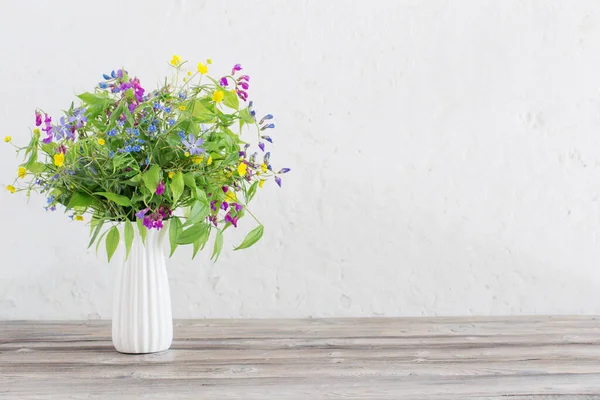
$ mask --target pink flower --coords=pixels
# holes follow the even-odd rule
[[[161,181],[157,186],[155,193],[158,195],[162,195],[163,194],[165,190],[165,186],[164,181]]]

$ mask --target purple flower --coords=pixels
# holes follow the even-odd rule
[[[35,124],[36,126],[40,126],[42,123],[42,117],[40,112],[36,111],[35,112]]]
[[[268,136],[261,136],[261,138],[271,143],[273,143],[272,139]]]
[[[210,206],[212,211],[216,211],[217,210],[215,204],[216,204],[216,200],[212,200],[214,201],[211,201]]]
[[[222,77],[219,82],[220,86],[225,87],[229,86],[228,85],[228,81],[226,77]]]
[[[281,187],[282,185],[282,183],[281,178],[280,178],[277,176],[275,176],[275,180],[278,186]]]
[[[230,206],[235,207],[236,212],[238,212],[238,213],[242,210],[243,206],[241,204],[237,203],[230,204],[232,205]]]
[[[265,115],[260,121],[259,124],[262,124],[264,121],[269,120],[273,118],[273,115],[269,114]]]
[[[227,186],[223,186],[222,189],[224,193],[227,193],[229,189]]]
[[[244,101],[246,101],[248,97],[248,93],[242,90],[237,90],[236,92],[238,96],[239,97]]]
[[[244,81],[240,82],[239,81],[239,85],[245,90],[248,90],[249,88],[249,84],[246,82],[242,82]]]
[[[186,146],[187,151],[192,155],[198,155],[205,152],[205,150],[201,147],[204,141],[202,138],[195,139],[194,135],[191,132],[188,137],[188,140],[182,139],[182,143]]]
[[[164,181],[161,181],[157,186],[155,193],[158,195],[162,195],[164,193],[165,189],[165,185]]]
[[[151,217],[150,216],[143,218],[143,225],[148,229],[152,229],[154,223]]]
[[[230,223],[235,227],[237,227],[238,217],[233,217],[228,213],[225,217],[225,222],[229,222]]]
[[[242,70],[241,64],[237,63],[239,64],[235,64],[232,69],[232,75],[234,75],[236,71],[238,71]]]
[[[271,124],[266,125],[260,128],[261,131],[268,129],[269,129],[275,128],[275,125],[271,123]]]
[[[221,210],[222,210],[226,211],[229,207],[229,204],[225,201],[223,201],[220,206]]]
[[[278,174],[284,174],[290,171],[290,168],[282,168],[279,172],[278,170]]]
[[[247,75],[243,75],[238,78],[238,81],[240,81],[244,80],[248,82],[250,81],[250,77]]]
[[[84,108],[80,108],[76,110],[75,111],[74,115],[68,118],[68,123],[76,122],[76,127],[78,128],[82,126],[83,126],[83,124],[87,122],[87,118],[85,115],[86,109]]]
[[[264,152],[265,150],[265,144],[263,142],[259,142],[258,146],[261,150],[262,151]]]
[[[146,208],[146,209],[141,210],[137,213],[135,214],[136,218],[141,219],[142,219],[146,216],[145,215],[149,209],[150,208]]]

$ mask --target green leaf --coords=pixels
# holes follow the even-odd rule
[[[203,235],[207,234],[209,229],[209,225],[203,222],[199,222],[201,223],[196,224],[185,230],[181,231],[175,239],[176,244],[190,244],[200,239]]]
[[[170,184],[170,188],[172,192],[173,201],[172,203],[174,208],[177,203],[177,202],[183,193],[184,187],[184,182],[183,173],[180,171],[176,173],[175,174],[172,179]]]
[[[204,190],[197,188],[196,190],[196,194],[197,200],[208,207],[209,206],[209,202],[205,192]]]
[[[134,233],[133,226],[131,222],[132,221],[127,220],[125,223],[124,230],[124,236],[126,252],[125,259],[126,261],[128,257],[130,252],[134,237]]]
[[[102,196],[114,202],[119,205],[124,206],[132,206],[131,201],[128,197],[108,192],[97,192],[93,194]]]
[[[250,187],[247,192],[246,195],[246,204],[250,202],[254,196],[256,192],[258,184],[258,181],[255,181]]]
[[[109,263],[113,256],[118,246],[120,238],[120,234],[118,228],[114,225],[108,232],[106,239],[106,250]]]
[[[208,204],[206,204],[201,201],[196,201],[192,206],[188,217],[184,225],[185,226],[193,225],[204,220],[209,213],[210,209]]]
[[[137,223],[139,233],[142,240],[142,242],[145,246],[146,237],[147,233],[147,229],[143,224],[143,220],[139,219],[138,219],[136,223]]]
[[[198,251],[204,248],[207,241],[208,241],[210,234],[210,225],[208,225],[208,229],[206,229],[200,237],[194,242],[193,243],[193,254],[192,259],[194,259]]]
[[[237,95],[238,94],[228,90],[223,90],[224,95],[223,104],[224,104],[229,107],[236,110],[239,108],[239,100]]]
[[[173,255],[177,247],[176,239],[180,235],[182,228],[182,224],[179,218],[174,216],[170,220],[169,238],[170,244],[170,253],[169,258]]]
[[[223,235],[222,231],[218,231],[217,235],[216,235],[214,244],[213,249],[213,253],[211,257],[211,261],[214,258],[215,263],[217,261],[220,255],[222,249],[223,243]]]
[[[74,192],[66,207],[68,209],[76,207],[87,207],[94,203],[94,199],[90,196],[84,193],[80,192]]]
[[[189,172],[184,175],[183,174],[183,178],[185,185],[189,187],[191,191],[195,191],[196,189],[196,183],[193,174],[190,172]]]
[[[247,248],[251,246],[257,242],[263,235],[264,231],[264,229],[263,225],[261,225],[249,232],[245,238],[242,242],[238,247],[234,248],[234,250],[238,250]]]
[[[161,170],[158,165],[154,165],[142,175],[142,179],[146,188],[148,188],[153,195],[156,191],[156,189],[160,181],[161,175]]]
[[[46,168],[45,164],[38,162],[34,162],[30,165],[29,165],[27,169],[31,172],[35,174],[38,174],[43,172]]]
[[[103,237],[110,231],[108,229],[101,234],[96,243],[96,249],[95,247],[96,255],[98,254],[98,250],[99,246],[102,241]]]
[[[105,220],[99,220],[93,232],[91,239],[89,243],[88,248],[90,248],[92,244],[93,244],[99,233],[103,225],[104,221]]]
[[[239,115],[241,119],[242,120],[247,123],[250,124],[254,124],[255,121],[254,120],[250,113],[249,109],[247,108],[243,108],[245,109],[240,110]]]
[[[76,96],[80,99],[85,103],[89,105],[103,105],[108,99],[107,95],[95,94],[87,92]]]

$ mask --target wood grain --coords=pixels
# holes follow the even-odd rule
[[[171,351],[155,354],[131,356],[115,353],[110,340],[110,321],[63,322],[0,321],[0,399],[345,399],[600,399],[600,320],[595,317],[536,317],[448,318],[392,318],[277,320],[220,320],[176,321],[175,338]]]

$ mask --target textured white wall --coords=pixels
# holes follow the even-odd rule
[[[226,251],[216,266],[204,254],[190,262],[191,250],[179,251],[169,263],[175,317],[266,317],[568,313],[600,313],[600,207],[600,1],[339,1],[125,1],[106,0],[102,2],[23,0],[3,3],[0,19],[0,133],[24,141],[37,105],[53,113],[70,103],[74,93],[89,89],[107,71],[124,65],[149,87],[168,71],[166,62],[174,52],[192,60],[214,58],[213,72],[241,61],[252,78],[251,93],[259,111],[276,114],[274,164],[292,167],[282,190],[271,185],[260,192],[253,210],[267,226],[264,241],[246,252]],[[111,282],[115,267],[87,250],[87,228],[59,213],[45,213],[41,196],[26,200],[3,190],[0,194],[0,319],[62,319],[111,318]],[[16,161],[9,146],[0,147],[0,182],[9,182],[16,173]],[[239,240],[241,233],[228,237],[228,245]]]

